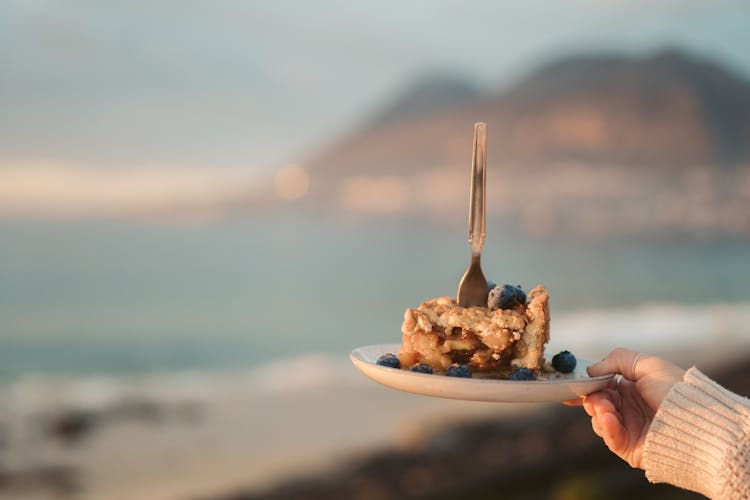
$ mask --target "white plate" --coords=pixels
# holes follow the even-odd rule
[[[382,366],[376,364],[377,358],[386,353],[398,354],[400,344],[382,344],[361,347],[353,350],[350,357],[355,366],[365,375],[375,381],[392,388],[412,393],[445,398],[478,401],[501,402],[558,402],[589,394],[606,387],[614,375],[591,377],[587,376],[586,367],[592,363],[579,358],[573,374],[550,374],[550,380],[521,381],[450,377],[443,375],[416,373],[410,371]]]

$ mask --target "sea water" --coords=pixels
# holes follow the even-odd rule
[[[7,380],[30,374],[133,374],[161,372],[250,369],[278,360],[320,353],[339,359],[358,345],[399,341],[403,310],[431,297],[452,294],[470,259],[465,227],[420,220],[327,218],[301,215],[249,216],[197,221],[0,221],[0,378]],[[629,311],[646,309],[665,330],[680,328],[690,311],[729,307],[740,317],[750,299],[750,246],[746,240],[654,237],[593,241],[565,238],[554,241],[507,235],[490,220],[483,262],[486,277],[498,283],[520,284],[528,290],[539,282],[550,288],[554,338],[576,335],[575,342],[601,344],[623,340],[612,332],[629,328],[627,319],[614,325],[615,318],[627,318]],[[600,318],[595,329],[581,327],[592,314]],[[659,342],[658,326],[647,338]]]

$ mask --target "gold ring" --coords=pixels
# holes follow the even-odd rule
[[[637,353],[637,354],[633,361],[631,369],[631,380],[634,382],[638,381],[637,380],[636,371],[636,367],[638,362],[642,356],[642,353]]]

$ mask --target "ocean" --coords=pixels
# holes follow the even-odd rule
[[[310,215],[251,215],[199,221],[104,221],[0,221],[0,381],[33,374],[105,375],[247,369],[314,353],[343,359],[354,346],[399,341],[403,310],[435,295],[453,295],[470,258],[464,226],[413,219],[336,219]],[[659,238],[624,238],[602,241],[567,239],[554,241],[507,235],[497,222],[489,221],[483,264],[486,276],[494,282],[520,284],[527,290],[540,282],[550,288],[554,338],[556,325],[570,324],[569,319],[608,311],[608,318],[626,317],[620,325],[602,323],[575,341],[607,345],[610,332],[628,325],[628,310],[669,311],[657,319],[673,318],[664,328],[677,325],[691,311],[729,307],[741,313],[750,301],[750,243],[741,239]],[[659,331],[649,333],[648,340],[659,341]]]
[[[293,213],[193,221],[0,221],[0,461],[8,477],[29,488],[35,498],[57,498],[46,473],[53,465],[76,489],[71,499],[207,497],[238,488],[258,488],[343,462],[372,450],[403,446],[437,423],[545,411],[538,406],[454,401],[407,394],[382,387],[357,372],[346,355],[360,345],[398,342],[404,309],[436,295],[453,295],[470,259],[465,226],[407,218],[335,219]],[[490,280],[522,285],[526,289],[543,282],[551,292],[552,337],[546,357],[567,348],[580,359],[596,359],[617,345],[665,355],[700,365],[750,353],[750,247],[745,240],[684,238],[621,238],[617,241],[545,240],[514,235],[499,221],[490,219],[482,266]]]

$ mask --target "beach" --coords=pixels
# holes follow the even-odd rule
[[[108,380],[35,379],[17,383],[3,399],[4,413],[14,411],[11,434],[17,434],[3,454],[6,473],[17,474],[51,465],[71,470],[71,479],[83,489],[71,494],[74,499],[117,499],[140,498],[167,499],[207,497],[236,488],[266,488],[299,471],[307,473],[332,467],[351,456],[402,445],[419,438],[421,426],[448,418],[460,421],[477,416],[530,410],[530,406],[496,405],[445,400],[409,395],[381,387],[360,375],[346,360],[310,356],[285,362],[284,371],[296,369],[307,375],[278,380],[271,365],[264,374],[250,373],[207,374]],[[72,431],[74,416],[88,421]],[[59,423],[67,417],[68,431]]]
[[[249,370],[201,371],[110,376],[35,375],[22,377],[3,385],[1,401],[0,498],[69,498],[78,500],[147,498],[157,500],[230,497],[235,491],[261,495],[299,478],[326,477],[372,456],[416,449],[444,426],[469,426],[472,422],[535,419],[559,410],[559,404],[476,403],[416,396],[382,387],[357,372],[346,357],[320,353],[272,361]],[[750,349],[750,305],[742,304],[690,308],[667,305],[622,310],[594,311],[562,315],[553,322],[555,334],[547,352],[552,354],[567,344],[576,346],[580,358],[599,359],[613,346],[622,345],[667,356],[685,366],[696,364],[710,372],[746,359]],[[571,421],[586,421],[582,411]]]

